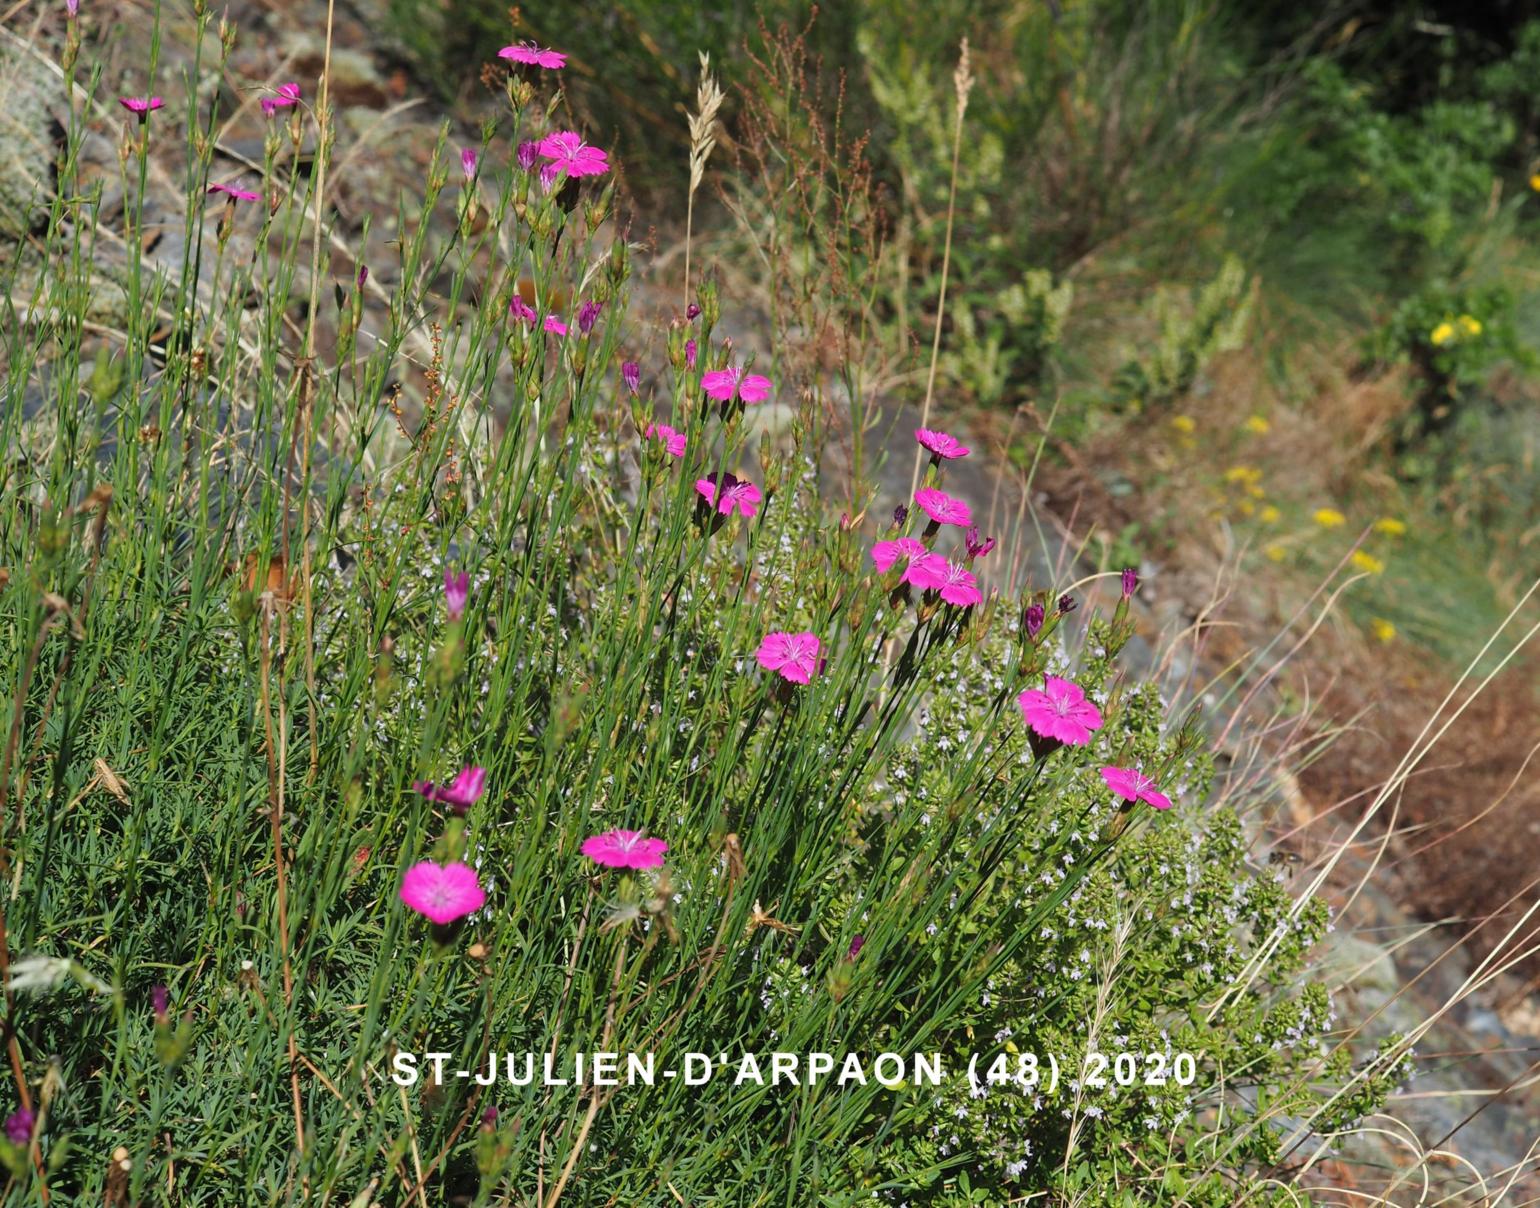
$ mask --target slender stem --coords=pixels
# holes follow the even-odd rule
[[[950,258],[953,234],[962,131],[967,102],[967,90],[959,84],[954,128],[954,144],[951,166],[941,275],[938,298],[938,308],[934,327],[933,340],[920,426],[928,426],[938,367],[948,285]],[[924,450],[917,445],[915,449],[910,494],[911,498],[918,486]],[[965,64],[967,53],[965,42],[962,53]]]
[[[601,1099],[598,1087],[591,1088],[589,1106],[558,1181],[543,1208],[555,1208],[582,1152],[589,1132],[601,1105]],[[612,980],[612,987],[606,1011],[605,1025],[599,1051],[608,1051],[610,1040],[613,1032],[621,980],[624,969],[626,946],[623,939],[618,945]]]

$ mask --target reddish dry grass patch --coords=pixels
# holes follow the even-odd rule
[[[1540,715],[1533,688],[1536,668],[1532,662],[1515,666],[1471,699],[1465,690],[1451,702],[1443,717],[1466,705],[1458,719],[1381,811],[1380,827],[1394,825],[1385,860],[1397,898],[1427,920],[1447,920],[1471,936],[1472,948],[1481,956],[1491,951],[1534,901],[1540,864]],[[1320,702],[1321,717],[1362,719],[1340,733],[1299,776],[1306,796],[1320,808],[1363,795],[1383,784],[1407,750],[1411,748],[1452,683],[1448,672],[1409,647],[1391,647],[1350,655]],[[1524,946],[1524,935],[1540,938],[1533,918],[1505,947],[1510,952]],[[1540,959],[1530,959],[1521,970],[1528,979],[1540,974]]]
[[[1150,587],[1192,619],[1213,599],[1216,582],[1227,587],[1217,624],[1205,632],[1202,662],[1210,673],[1240,663],[1278,633],[1309,589],[1250,561],[1245,575],[1236,575],[1234,539],[1194,505],[1229,459],[1292,468],[1291,491],[1315,490],[1328,500],[1353,481],[1364,484],[1365,458],[1411,404],[1407,383],[1395,374],[1371,379],[1325,374],[1315,415],[1332,415],[1330,425],[1290,412],[1274,413],[1268,435],[1226,448],[1226,438],[1263,394],[1256,360],[1237,355],[1215,367],[1213,392],[1182,404],[1201,434],[1184,457],[1156,418],[1149,423],[1149,439],[1134,442],[1115,430],[1041,469],[1036,485],[1050,510],[1077,532],[1117,532],[1140,521],[1152,556],[1167,565]],[[1491,951],[1535,899],[1540,871],[1540,702],[1535,691],[1539,659],[1517,662],[1478,694],[1359,839],[1377,846],[1391,827],[1381,870],[1401,905],[1427,920],[1455,920],[1479,956]],[[1334,619],[1321,626],[1278,676],[1277,687],[1296,702],[1305,701],[1322,745],[1300,774],[1300,786],[1318,821],[1299,839],[1310,858],[1343,837],[1415,743],[1460,671],[1405,640],[1382,645]],[[1136,488],[1118,496],[1107,489],[1107,466],[1116,466]],[[1540,987],[1539,955],[1517,970],[1530,991]],[[1533,920],[1504,947],[1511,953],[1540,937]],[[1279,706],[1281,696],[1270,692],[1257,712]],[[1470,695],[1466,689],[1441,714],[1446,718]],[[1527,991],[1509,985],[1509,1001]]]

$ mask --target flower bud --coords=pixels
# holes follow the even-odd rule
[[[713,280],[706,280],[699,288],[699,310],[703,320],[703,326],[708,332],[715,327],[719,317],[719,304],[717,283]]]

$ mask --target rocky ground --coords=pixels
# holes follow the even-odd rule
[[[1375,830],[1340,863],[1322,888],[1337,910],[1336,929],[1320,955],[1321,970],[1336,985],[1343,1026],[1361,1025],[1366,1043],[1444,1012],[1417,1047],[1419,1075],[1370,1131],[1326,1145],[1315,1137],[1288,1156],[1291,1167],[1310,1163],[1313,1182],[1374,1192],[1412,1164],[1418,1147],[1441,1151],[1388,1197],[1395,1203],[1433,1203],[1458,1187],[1473,1189],[1448,1204],[1522,1203],[1539,1194],[1532,1151],[1540,1134],[1535,1070],[1540,1053],[1540,1003],[1512,978],[1467,992],[1475,960],[1457,941],[1461,930],[1417,920],[1414,890],[1370,866],[1393,864],[1402,846]],[[396,198],[418,193],[446,120],[452,147],[479,142],[479,131],[446,112],[407,72],[378,31],[385,16],[361,0],[337,9],[331,75],[340,129],[330,202],[332,237],[323,272],[328,282],[353,280],[359,264],[369,265],[371,307],[383,307],[395,282]],[[21,261],[11,292],[26,314],[28,245],[37,222],[26,210],[51,187],[53,156],[72,105],[57,60],[65,39],[62,6],[0,30],[0,67],[10,84],[10,99],[0,110],[0,263]],[[227,13],[240,35],[224,85],[230,113],[218,139],[218,178],[253,187],[266,127],[257,102],[279,84],[294,79],[312,99],[324,52],[325,5],[316,0],[236,0]],[[1014,558],[996,559],[997,586],[1006,590],[1066,583],[1089,569],[1077,561],[1074,511],[1030,496],[1022,482],[995,469],[1010,464],[992,448],[991,433],[946,415],[946,426],[982,453],[950,470],[949,489],[973,502]],[[1347,826],[1304,797],[1295,781],[1227,729],[1223,753],[1250,788],[1260,872],[1283,867],[1301,884],[1313,876],[1314,861]],[[90,116],[84,159],[103,184],[102,218],[109,231],[122,209],[117,153],[126,126],[115,96],[143,92],[146,33],[141,9],[87,2],[81,14],[88,41],[107,35],[106,72],[94,109],[77,95],[76,110]],[[1164,674],[1173,699],[1190,692],[1201,661],[1174,640],[1207,606],[1209,585],[1180,567],[1145,565],[1140,596],[1144,640],[1131,658]],[[874,467],[884,509],[909,497],[916,410],[886,403],[876,433]],[[643,276],[634,313],[638,349],[657,348],[678,295]],[[146,226],[180,229],[182,201],[175,164],[157,160]],[[123,297],[112,268],[122,251],[108,239],[100,246],[101,276],[91,315],[108,329],[120,322]],[[168,17],[161,77],[169,105],[184,105],[177,77],[191,29]],[[750,349],[768,338],[752,312],[739,311],[727,325]],[[164,239],[151,253],[168,272],[179,268],[180,242]],[[759,421],[784,440],[791,409],[760,409]],[[850,467],[835,457],[824,468],[833,481],[848,475]],[[420,346],[405,353],[421,365],[427,352]],[[1257,701],[1254,710],[1264,717],[1273,702]],[[1286,857],[1279,866],[1266,863],[1271,851]]]

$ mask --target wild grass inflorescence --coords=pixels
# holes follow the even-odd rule
[[[776,451],[749,474],[745,407],[775,398],[774,374],[746,373],[717,329],[724,300],[705,284],[658,366],[627,359],[630,246],[610,232],[609,155],[549,120],[560,51],[510,46],[509,113],[470,156],[441,143],[416,210],[402,208],[398,265],[359,265],[322,216],[332,127],[325,92],[284,85],[261,103],[270,131],[250,188],[208,200],[221,115],[202,89],[139,104],[114,128],[95,76],[69,75],[70,121],[56,189],[33,197],[37,271],[7,264],[0,621],[10,712],[0,769],[6,897],[0,924],[12,1106],[0,1150],[17,1193],[62,1203],[700,1203],[996,1203],[1047,1188],[1089,1204],[1124,1194],[1215,1205],[1270,1184],[1281,1118],[1368,1111],[1394,1067],[1355,1075],[1320,1045],[1332,1017],[1324,990],[1292,981],[1326,911],[1245,868],[1238,820],[1203,808],[1211,767],[1196,729],[1168,730],[1160,693],[1118,671],[1134,580],[1108,619],[1048,585],[1023,600],[985,599],[969,566],[987,555],[967,502],[944,491],[944,463],[969,452],[943,432],[918,434],[933,458],[908,510],[878,535],[829,521],[811,450]],[[945,1082],[595,1086],[396,1082],[397,1054],[443,1053],[448,1070],[486,1071],[490,1053],[680,1053],[942,1053]],[[1192,1079],[1099,1085],[1081,1072],[1094,1054],[1193,1055]],[[175,168],[178,260],[151,256],[143,227],[152,162]],[[91,129],[118,137],[124,206],[113,216],[73,154]],[[964,1073],[970,1054],[1063,1062],[1056,1092],[1018,1075],[975,1088]],[[221,72],[236,35],[221,25],[218,63],[194,62],[194,79]],[[92,308],[104,289],[125,301],[116,316]]]

